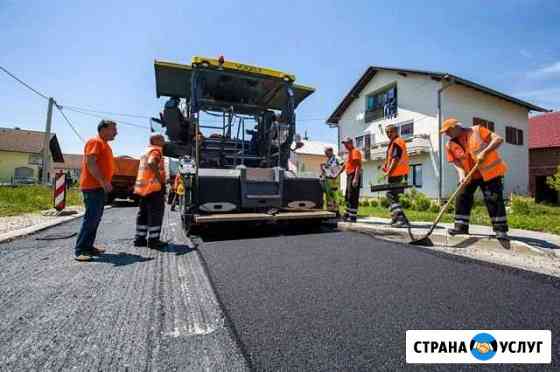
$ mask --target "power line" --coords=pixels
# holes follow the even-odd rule
[[[61,106],[61,107],[73,112],[88,116],[104,119],[107,117],[105,117],[97,114],[86,112],[77,109],[66,107],[68,106]],[[117,120],[117,123],[134,127],[145,129],[150,129],[150,127],[145,125],[142,125],[135,123],[128,122],[120,120]]]
[[[33,92],[38,95],[44,99],[48,100],[50,98],[38,91],[22,80],[20,79],[12,73],[2,66],[0,66],[0,69],[8,75]]]
[[[71,122],[65,114],[62,109],[62,106],[58,105],[55,101],[55,106],[68,124],[79,139],[83,142],[85,142],[84,138],[80,135],[78,131]]]
[[[75,106],[73,106],[65,105],[65,108],[70,109],[78,110],[86,112],[101,114],[112,115],[128,117],[137,118],[148,119],[152,118],[150,116],[134,114],[120,113],[117,112],[103,111]]]

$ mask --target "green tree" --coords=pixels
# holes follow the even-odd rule
[[[557,191],[560,191],[560,166],[559,166],[555,175],[547,177],[547,184],[552,188]]]

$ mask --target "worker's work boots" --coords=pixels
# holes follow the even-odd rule
[[[409,224],[406,220],[402,219],[399,219],[394,222],[391,223],[391,227],[398,228],[405,228],[409,226]]]
[[[148,243],[146,239],[140,239],[136,238],[134,241],[134,246],[137,247],[145,247],[149,244]]]
[[[459,235],[468,235],[469,233],[468,227],[459,227],[455,226],[455,227],[448,229],[448,233],[452,236]]]
[[[160,240],[158,239],[149,239],[147,243],[148,248],[152,249],[159,250],[163,249],[167,247],[168,243]]]

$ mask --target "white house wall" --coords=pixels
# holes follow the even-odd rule
[[[440,82],[432,79],[428,76],[417,74],[401,75],[395,72],[385,71],[378,71],[359,95],[350,105],[339,120],[339,141],[348,135],[353,138],[369,133],[375,134],[375,142],[382,142],[388,140],[384,133],[385,126],[389,124],[399,124],[414,120],[414,134],[429,134],[436,168],[438,163],[437,90],[441,87]],[[505,125],[516,127],[524,131],[524,146],[517,146],[504,143],[500,151],[511,169],[505,180],[505,193],[513,192],[526,195],[528,188],[528,112],[526,108],[464,86],[453,85],[444,92],[442,97],[443,117],[454,116],[464,123],[472,125],[473,117],[478,117],[495,122],[496,133],[505,138]],[[366,105],[366,96],[380,89],[395,83],[397,84],[398,117],[391,119],[380,119],[366,124],[364,120]],[[423,187],[420,191],[436,199],[438,192],[438,173],[429,154],[422,154]],[[375,196],[369,193],[369,183],[377,183],[379,161],[366,161],[364,165],[364,187],[360,193],[364,196]],[[454,191],[457,183],[456,173],[444,156],[444,195],[448,195]],[[413,156],[410,164],[417,164]],[[339,143],[341,151],[345,151],[344,146]],[[346,186],[343,180],[342,187]],[[448,139],[444,139],[444,145]]]
[[[340,134],[340,139],[349,136],[353,138],[368,133],[374,134],[376,142],[388,141],[384,131],[385,125],[404,123],[414,120],[414,134],[429,134],[434,151],[434,155],[436,159],[438,146],[437,125],[437,91],[439,83],[426,76],[415,74],[409,74],[405,77],[394,72],[378,71],[360,94],[359,98],[354,100],[341,117],[339,122]],[[366,124],[364,120],[366,105],[366,96],[396,82],[397,84],[398,117],[390,119],[379,119]],[[423,166],[423,187],[419,190],[433,197],[437,197],[437,174],[433,164],[428,155],[422,155],[421,162]],[[374,196],[378,194],[369,193],[369,182],[377,183],[379,161],[366,161],[364,165],[364,187],[361,191],[362,196]],[[411,164],[419,164],[419,160],[411,158]],[[344,147],[341,143],[339,149],[345,152]]]

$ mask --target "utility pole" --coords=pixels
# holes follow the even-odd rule
[[[438,191],[438,202],[441,206],[443,199],[443,174],[444,168],[443,145],[443,139],[441,134],[442,124],[442,101],[441,96],[443,91],[450,87],[455,82],[453,78],[449,80],[449,75],[446,74],[441,80],[442,84],[437,93],[437,105],[438,127],[438,136],[439,168]],[[447,81],[447,84],[444,83]]]
[[[42,165],[43,169],[42,170],[42,178],[41,182],[46,185],[48,182],[48,178],[50,154],[50,143],[51,131],[52,115],[54,100],[52,97],[49,97],[48,103],[48,107],[45,134],[43,144]]]

